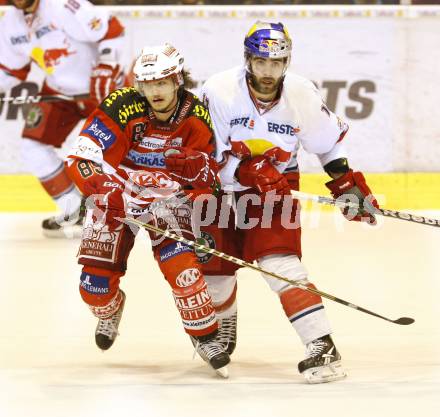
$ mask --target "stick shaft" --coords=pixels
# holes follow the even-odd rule
[[[162,229],[147,223],[144,223],[132,218],[120,219],[125,223],[135,225],[183,243],[207,253],[212,254],[220,258],[224,259],[241,266],[249,268],[274,278],[288,283],[293,286],[328,299],[338,303],[365,313],[382,319],[391,322],[396,323],[396,321],[385,317],[364,308],[356,305],[315,288],[311,288],[282,276],[272,272],[267,271],[259,267],[245,261],[222,252],[177,235],[167,230]]]
[[[440,227],[440,219],[434,219],[394,210],[379,209],[375,210],[374,214],[380,215],[392,218],[436,227]],[[302,200],[314,201],[320,204],[330,205],[339,207],[343,208],[347,207],[357,209],[359,209],[359,205],[352,202],[346,202],[328,197],[311,194],[306,193],[297,191],[291,191],[292,196],[297,199]]]

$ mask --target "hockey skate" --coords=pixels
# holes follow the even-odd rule
[[[346,374],[341,365],[341,356],[337,350],[329,334],[310,342],[306,347],[306,359],[302,361],[298,364],[298,371],[306,378],[307,382],[312,384],[329,382],[345,378]]]
[[[228,371],[226,366],[230,361],[228,353],[224,351],[223,346],[217,339],[218,333],[217,335],[207,340],[198,338],[191,336],[190,337],[195,349],[203,360],[209,364],[215,371],[218,375],[224,378],[228,378]]]
[[[219,327],[218,331],[217,340],[223,345],[223,349],[231,356],[234,351],[236,346],[237,332],[237,312],[231,316],[223,319],[219,319]]]
[[[106,319],[99,319],[98,324],[96,328],[95,335],[95,340],[96,344],[100,349],[104,351],[109,349],[113,344],[117,336],[119,335],[118,330],[119,325],[122,315],[126,298],[125,294],[122,290],[118,290],[122,293],[122,301],[117,312],[110,317]]]
[[[76,213],[67,218],[61,215],[48,218],[42,221],[42,225],[43,235],[49,238],[77,238],[81,237],[82,233],[83,224],[85,215],[85,210],[84,201],[82,201],[80,207]]]

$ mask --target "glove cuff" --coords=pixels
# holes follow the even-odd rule
[[[334,194],[338,196],[344,194],[348,190],[352,188],[356,185],[352,169],[349,169],[349,171],[343,175],[338,178],[325,183],[326,187]]]

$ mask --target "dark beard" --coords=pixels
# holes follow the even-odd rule
[[[249,80],[251,84],[251,85],[258,93],[263,94],[271,94],[279,90],[281,84],[283,80],[282,76],[273,86],[270,90],[266,89],[269,87],[260,84],[258,83],[256,78],[252,73],[248,73],[249,75]]]

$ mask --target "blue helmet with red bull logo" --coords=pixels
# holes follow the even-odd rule
[[[244,44],[244,55],[248,72],[251,72],[250,60],[252,56],[256,57],[274,59],[285,58],[284,74],[289,65],[291,56],[292,46],[292,42],[287,30],[282,23],[273,23],[257,21],[251,28],[245,37]]]
[[[251,28],[244,39],[245,55],[252,55],[264,58],[290,58],[292,47],[292,42],[287,30],[282,23],[270,23],[257,21]]]

